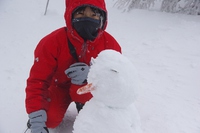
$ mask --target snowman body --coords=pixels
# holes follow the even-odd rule
[[[83,110],[80,111],[79,115],[78,115],[74,124],[74,129],[73,133],[141,133],[140,124],[140,120],[139,115],[133,103],[132,105],[131,105],[125,108],[115,108],[109,107],[97,101],[93,98],[85,105]]]

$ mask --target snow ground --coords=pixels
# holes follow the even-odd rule
[[[136,105],[141,117],[142,127],[145,133],[200,133],[200,51],[200,17],[178,14],[173,14],[150,11],[142,10],[134,10],[128,13],[123,13],[113,7],[114,0],[106,0],[109,16],[107,31],[112,34],[121,45],[123,50],[123,54],[127,56],[134,64],[138,70],[140,83],[140,95],[136,103]],[[47,16],[43,16],[45,7],[46,1],[34,0],[22,0],[16,1],[12,0],[0,1],[0,64],[0,82],[1,86],[0,101],[0,133],[24,132],[26,127],[27,116],[24,105],[26,80],[28,76],[30,68],[33,62],[33,51],[39,40],[47,34],[56,29],[65,25],[63,17],[64,9],[64,0],[54,1],[50,0]],[[73,121],[75,117],[74,105],[69,110],[68,118]]]

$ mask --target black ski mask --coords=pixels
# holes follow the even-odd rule
[[[74,28],[82,38],[86,41],[86,40],[90,40],[92,41],[97,37],[98,33],[98,29],[100,28],[101,20],[97,20],[92,18],[86,17],[82,18],[78,18],[72,19],[72,23]]]

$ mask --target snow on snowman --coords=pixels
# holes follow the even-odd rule
[[[136,70],[130,60],[129,60],[124,56],[120,53],[113,50],[105,50],[100,53],[96,59],[91,59],[91,67],[88,76],[88,85],[81,88],[76,92],[79,94],[90,92],[93,96],[93,98],[85,104],[85,105],[76,118],[73,128],[74,128],[73,133],[142,133],[140,126],[140,118],[137,110],[134,105],[134,100],[136,99],[138,86],[138,82]]]

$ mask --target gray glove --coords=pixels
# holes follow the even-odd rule
[[[89,71],[89,67],[88,65],[84,63],[78,62],[79,63],[75,63],[70,66],[66,71],[65,69],[65,74],[69,77],[67,78],[71,78],[71,83],[78,85],[82,85],[87,82],[87,76]]]
[[[48,129],[47,128],[45,123],[47,120],[47,118],[46,111],[42,110],[38,110],[40,111],[36,111],[29,114],[30,121],[30,125],[31,133],[49,133]]]

